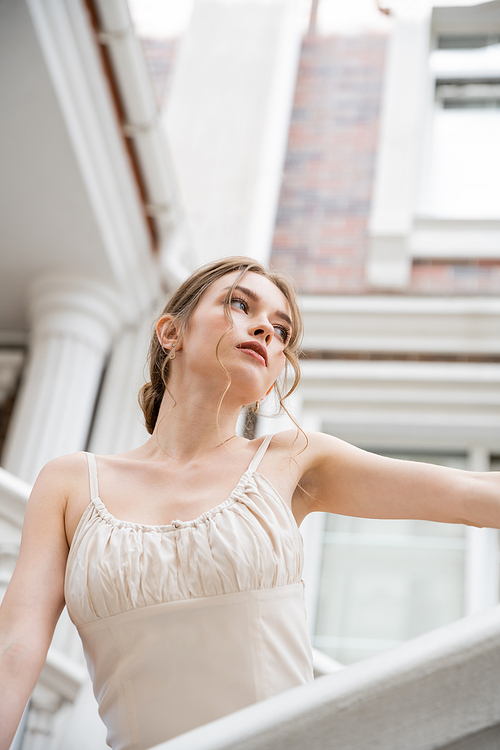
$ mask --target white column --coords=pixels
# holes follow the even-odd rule
[[[367,267],[367,280],[371,285],[386,288],[402,288],[409,282],[411,267],[411,258],[408,247],[415,211],[422,147],[424,116],[427,88],[429,84],[428,61],[430,42],[431,4],[424,2],[397,3],[394,9],[397,22],[389,44],[382,100],[382,108],[373,199],[370,220],[370,249]]]
[[[33,481],[43,465],[51,458],[85,448],[106,355],[121,318],[118,296],[107,286],[95,280],[56,274],[39,279],[31,288],[30,313],[32,323],[29,359],[4,449],[4,468],[28,482]]]
[[[111,454],[120,453],[142,445],[149,437],[138,402],[138,393],[141,386],[148,380],[149,366],[147,359],[148,348],[155,316],[152,311],[144,320],[134,327],[123,329],[114,348],[107,368],[88,449],[97,454]]]
[[[119,297],[108,285],[93,279],[58,273],[36,280],[30,291],[29,311],[32,324],[29,357],[4,451],[4,467],[31,484],[42,466],[53,457],[86,448],[87,441],[106,358],[113,338],[123,317]],[[55,727],[64,701],[58,690],[51,690],[38,683],[33,694],[27,724],[27,737],[23,743],[24,750],[47,750],[53,746]],[[75,628],[64,610],[56,629],[52,645],[77,662],[81,659],[81,649]],[[6,548],[0,561],[6,576],[11,562]],[[91,727],[98,721],[95,715],[88,715],[87,720]]]
[[[251,256],[265,263],[269,258],[286,148],[301,41],[301,0],[237,0],[196,0],[189,28],[185,34],[175,67],[174,77],[164,120],[189,225],[200,262],[237,254]]]

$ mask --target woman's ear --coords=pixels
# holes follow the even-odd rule
[[[180,337],[178,327],[175,322],[174,316],[170,314],[164,314],[158,321],[156,325],[156,331],[159,342],[163,349],[171,351],[174,346],[177,353],[180,349]]]

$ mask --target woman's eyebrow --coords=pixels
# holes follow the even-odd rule
[[[285,313],[279,310],[278,309],[275,314],[290,325],[291,328],[293,325],[291,318]]]
[[[243,293],[256,302],[259,302],[261,298],[256,292],[245,287],[237,285],[234,289],[235,291],[238,290]],[[222,291],[228,291],[234,288],[232,287],[227,287]]]
[[[237,290],[243,293],[255,302],[260,302],[261,298],[256,292],[243,286],[238,285],[234,288],[235,292]],[[278,310],[274,314],[292,326],[292,321],[288,315],[282,311]],[[222,291],[230,291],[233,287],[227,287]]]

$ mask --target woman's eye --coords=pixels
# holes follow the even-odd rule
[[[248,308],[248,307],[247,303],[243,300],[239,298],[232,298],[231,301],[231,305],[237,307],[242,310],[246,312]]]
[[[283,326],[279,325],[275,325],[274,327],[278,334],[282,339],[285,344],[288,340],[290,333],[289,329],[288,329]]]

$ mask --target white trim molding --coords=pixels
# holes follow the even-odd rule
[[[100,26],[99,41],[107,46],[115,78],[118,85],[127,122],[124,126],[125,135],[132,139],[138,155],[147,194],[146,212],[153,218],[159,234],[161,267],[166,285],[171,288],[182,282],[196,266],[198,262],[187,227],[170,151],[160,119],[149,74],[140,41],[136,36],[126,0],[94,0],[98,13]]]
[[[421,297],[374,295],[370,296],[302,296],[301,301],[305,327],[304,349],[314,355],[314,351],[349,353],[364,352],[396,354],[475,355],[500,355],[500,300],[492,297]]]
[[[416,217],[413,231],[409,239],[409,250],[412,258],[425,259],[455,260],[486,259],[500,259],[500,221],[492,220],[466,219],[450,219],[422,218]]]
[[[129,161],[105,76],[87,10],[82,0],[50,0],[46,2],[27,0],[29,10],[74,151],[117,286],[127,300],[131,321],[140,312],[150,307],[151,303],[159,294],[158,265],[152,250],[141,198]]]
[[[493,453],[500,451],[500,364],[440,362],[316,361],[302,362],[302,379],[300,387],[304,414],[317,414],[335,435],[351,443],[368,448],[376,446],[387,449],[423,448],[464,451],[464,447],[477,445],[489,447]]]

